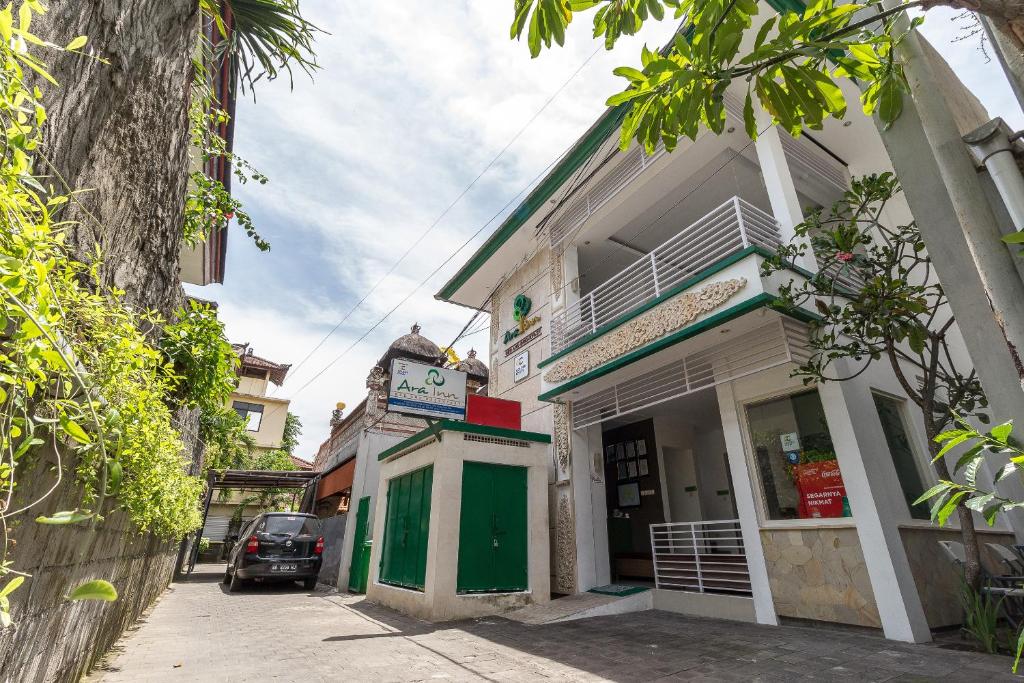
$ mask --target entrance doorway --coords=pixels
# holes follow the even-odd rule
[[[604,423],[602,431],[610,574],[614,582],[672,589],[750,595],[750,587],[716,392],[710,389],[665,402]]]

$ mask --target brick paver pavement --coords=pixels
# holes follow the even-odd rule
[[[217,580],[220,570],[207,574],[173,585],[143,621],[132,628],[88,680],[93,682],[196,681],[418,681],[426,680],[559,681],[793,680],[797,679],[887,681],[894,680],[952,680],[975,681],[1009,679],[1010,659],[920,645],[897,644],[872,635],[821,628],[756,626],[652,611],[534,626],[493,618],[434,625],[364,602],[361,597],[322,592],[308,593],[295,586],[257,586],[232,595]]]

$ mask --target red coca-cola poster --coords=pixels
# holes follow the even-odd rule
[[[794,467],[794,477],[799,498],[799,518],[836,518],[844,516],[844,499],[846,492],[838,462],[834,459],[796,465]]]

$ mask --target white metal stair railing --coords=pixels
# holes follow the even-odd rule
[[[656,588],[706,593],[720,593],[743,596],[752,596],[749,573],[739,520],[718,520],[711,521],[650,524],[650,530]]]
[[[672,237],[600,285],[576,302],[553,316],[551,326],[551,352],[557,353],[605,325],[643,305],[707,267],[731,254],[752,246],[760,246],[773,252],[781,243],[780,228],[774,217],[739,197],[733,197]]]

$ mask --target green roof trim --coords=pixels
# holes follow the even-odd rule
[[[573,147],[569,152],[486,241],[478,249],[462,267],[442,288],[435,296],[436,299],[448,301],[497,251],[507,241],[526,223],[583,164],[620,125],[629,108],[626,104],[607,110]]]
[[[382,461],[394,456],[423,441],[434,437],[446,431],[468,433],[494,437],[542,443],[550,443],[552,437],[548,434],[538,433],[450,420],[441,420],[395,445],[381,452],[378,456],[378,461]]]
[[[796,319],[806,322],[819,319],[817,315],[803,309],[795,311],[784,310],[778,297],[769,293],[762,293],[736,305],[624,355],[538,396],[538,400],[549,401],[588,382],[601,377],[706,331],[726,323],[745,314],[763,307],[771,308]]]
[[[518,230],[580,167],[614,131],[618,129],[631,105],[627,103],[617,107],[606,110],[590,129],[581,137],[567,154],[502,224],[477,250],[462,267],[441,289],[434,297],[439,300],[450,301],[453,296]],[[791,12],[802,14],[807,6],[803,0],[767,0],[767,4],[780,13]]]

